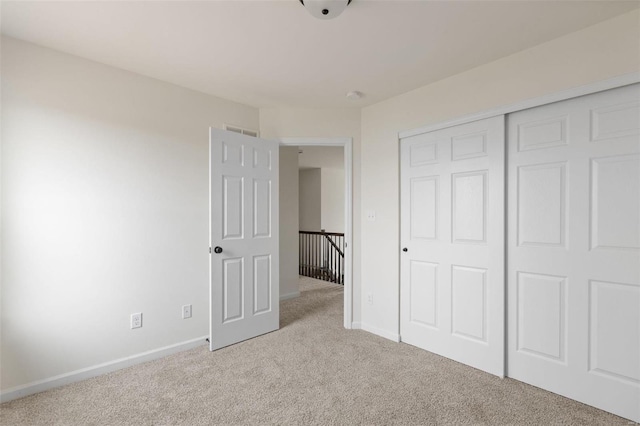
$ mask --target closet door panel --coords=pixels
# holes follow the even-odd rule
[[[500,376],[504,375],[504,166],[504,115],[403,139],[401,146],[401,224],[402,247],[408,250],[401,252],[401,340],[405,342]]]
[[[507,352],[509,376],[640,422],[640,85],[629,86],[514,113],[507,117],[508,160],[508,345]]]

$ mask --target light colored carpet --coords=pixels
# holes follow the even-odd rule
[[[133,367],[10,402],[0,406],[1,425],[37,425],[44,424],[77,425],[158,425],[173,424],[196,425],[231,424],[411,425],[476,424],[508,425],[587,424],[630,424],[626,420],[511,379],[501,379],[408,345],[395,343],[362,331],[346,330],[342,327],[342,287],[304,278],[301,297],[281,303],[281,330],[211,353],[205,346]]]

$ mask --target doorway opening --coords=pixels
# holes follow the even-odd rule
[[[299,229],[298,242],[298,269],[299,275],[340,285],[344,285],[344,162],[343,147],[323,147],[309,146],[298,148],[298,206]]]
[[[290,197],[286,195],[286,167],[281,169],[281,260],[282,270],[289,269],[289,280],[295,288],[281,294],[281,300],[299,295],[300,286],[314,285],[317,280],[344,286],[344,311],[343,326],[349,330],[352,326],[352,138],[285,138],[280,140],[281,148],[281,160],[296,161],[297,182],[295,200],[290,199],[294,194],[293,185],[288,189]],[[286,204],[295,205],[298,212],[297,218],[292,211],[287,215]]]

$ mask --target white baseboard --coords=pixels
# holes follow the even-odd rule
[[[71,372],[8,389],[0,393],[0,402],[6,402],[26,396],[48,390],[56,387],[84,380],[128,367],[164,357],[179,352],[206,345],[206,339],[210,336],[204,336],[199,338],[167,346],[93,366],[77,370]]]
[[[295,292],[288,293],[286,294],[280,295],[280,301],[282,301],[299,297],[300,296],[300,292],[299,291],[295,291]]]
[[[400,342],[400,335],[396,333],[391,333],[387,331],[367,324],[362,322],[353,322],[352,325],[353,329],[360,329],[371,333],[395,342]]]

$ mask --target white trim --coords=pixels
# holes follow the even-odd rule
[[[284,146],[344,146],[345,194],[345,241],[346,245],[345,249],[344,298],[344,319],[343,324],[346,329],[352,329],[353,311],[353,246],[352,232],[353,218],[353,141],[351,137],[345,138],[279,138],[280,144]]]
[[[291,299],[296,298],[300,296],[300,292],[298,291],[294,291],[296,292],[291,292],[286,294],[280,295],[280,296],[279,300],[282,301]]]
[[[398,138],[401,139],[450,127],[499,115],[504,115],[515,112],[569,99],[594,93],[638,83],[640,82],[640,72],[634,72],[605,80],[584,85],[556,92],[514,103],[498,107],[446,121],[429,125],[415,129],[404,131],[398,133]]]
[[[0,394],[0,402],[6,402],[26,396],[68,384],[77,382],[142,363],[161,358],[180,352],[206,345],[206,340],[209,336],[203,336],[198,338],[148,351],[134,355],[126,357],[59,375],[50,378],[29,383],[16,387],[8,389]]]
[[[391,333],[385,330],[360,322],[353,322],[353,329],[360,329],[379,336],[397,343],[401,342],[400,341],[400,335],[396,333]]]

